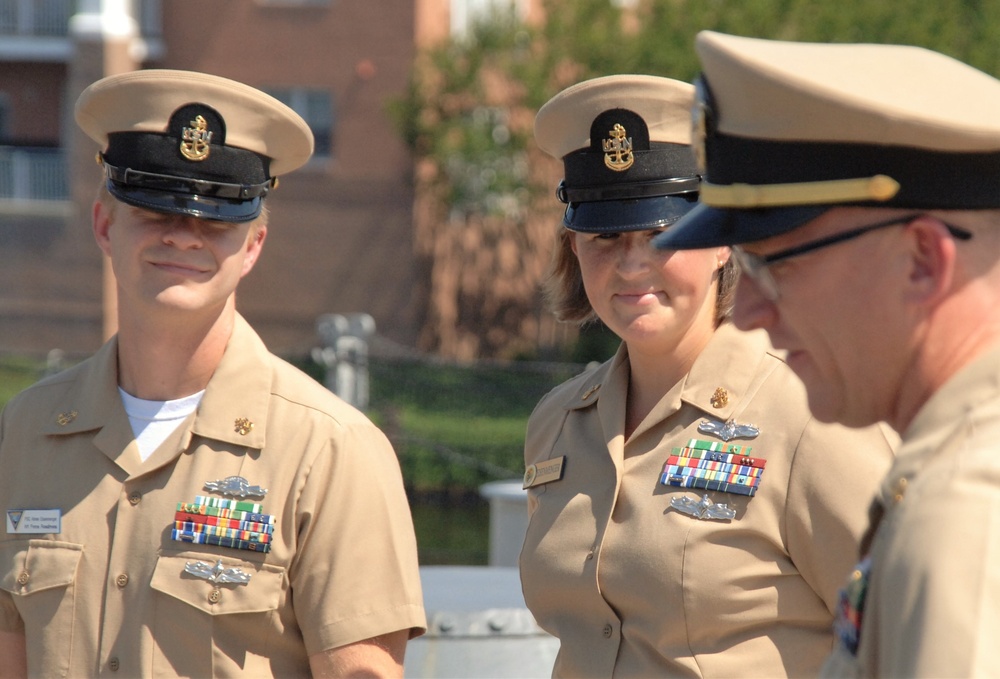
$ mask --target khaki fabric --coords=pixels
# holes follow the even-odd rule
[[[734,135],[772,141],[845,142],[932,149],[955,153],[1000,150],[1000,120],[994,113],[1000,104],[1000,81],[949,56],[916,46],[879,44],[814,43],[759,39],[701,30],[696,37],[695,48],[717,104],[719,131]]]
[[[425,626],[413,528],[396,458],[388,441],[365,417],[299,371],[271,355],[243,319],[238,317],[234,334],[196,413],[144,463],[140,458],[117,390],[116,345],[114,338],[92,358],[23,392],[7,405],[0,424],[0,504],[5,509],[61,509],[62,523],[59,534],[0,534],[0,629],[26,633],[31,676],[215,676],[308,676],[308,655],[403,628],[419,634]],[[222,496],[204,489],[204,484],[236,475],[267,489],[262,512],[276,516],[274,542],[269,553],[171,541],[176,503],[194,501],[196,495]],[[248,583],[213,583],[185,573],[185,564],[198,561],[251,574]]]
[[[629,374],[625,348],[610,361],[558,387],[539,403],[529,422],[525,455],[528,465],[565,456],[563,479],[529,489],[530,521],[519,565],[526,602],[541,626],[561,640],[553,675],[563,677],[766,677],[815,675],[832,646],[831,622],[839,588],[857,557],[857,542],[866,525],[869,504],[892,459],[889,431],[878,427],[855,431],[812,421],[802,385],[771,349],[763,332],[745,334],[726,324],[718,330],[685,379],[668,393],[626,442],[623,437],[624,407]],[[660,476],[672,448],[692,440],[721,441],[697,430],[702,420],[730,420],[759,427],[759,437],[732,441],[752,447],[751,456],[767,459],[760,486],[754,497],[707,491],[708,498],[737,510],[733,521],[699,519],[671,507],[672,498],[700,499],[705,492],[661,485]],[[727,391],[728,403],[717,408],[710,404],[718,387]]]
[[[965,367],[929,399],[903,435],[897,459],[882,485],[880,498],[887,509],[872,546],[870,575],[861,624],[861,638],[856,657],[839,644],[824,668],[824,676],[905,677],[980,677],[1000,674],[997,650],[1000,626],[996,613],[1000,599],[1000,460],[1000,346]]]
[[[690,112],[695,88],[691,84],[663,77],[631,74],[600,77],[583,81],[561,91],[540,108],[534,121],[534,137],[540,149],[558,160],[572,152],[590,147],[592,142],[590,136],[592,124],[599,115],[608,111],[625,108],[640,115],[648,126],[649,141],[688,145],[691,140]]]

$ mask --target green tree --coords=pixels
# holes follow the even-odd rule
[[[539,152],[532,139],[532,119],[540,106],[561,89],[587,78],[618,73],[645,73],[692,81],[698,74],[698,61],[693,47],[696,34],[703,29],[763,38],[826,42],[866,42],[912,44],[943,52],[994,75],[1000,74],[1000,3],[995,0],[892,0],[616,0],[540,0],[545,21],[525,26],[511,14],[498,14],[478,25],[466,39],[450,41],[418,54],[407,95],[393,104],[398,127],[417,158],[417,241],[430,273],[430,306],[422,339],[423,348],[457,358],[544,354],[576,337],[575,332],[556,326],[542,307],[539,289],[562,208],[552,195],[561,173],[560,163]]]

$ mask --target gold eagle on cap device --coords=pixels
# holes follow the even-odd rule
[[[207,122],[203,116],[199,115],[190,122],[191,127],[183,127],[180,149],[182,155],[189,160],[198,162],[208,158],[210,151],[210,144],[213,132],[207,129]]]
[[[624,171],[632,167],[634,160],[632,137],[628,137],[625,129],[620,123],[616,123],[609,132],[610,138],[603,140],[603,149],[605,153],[604,162],[609,169],[618,172]]]

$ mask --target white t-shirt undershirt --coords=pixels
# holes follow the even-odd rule
[[[119,387],[119,392],[143,461],[147,460],[150,455],[172,434],[185,418],[196,410],[204,394],[204,390],[180,399],[164,401],[155,401],[140,399],[128,394]]]

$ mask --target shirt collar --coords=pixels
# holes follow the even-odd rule
[[[986,404],[1000,401],[1000,346],[996,346],[977,358],[954,375],[922,406],[902,437],[903,444],[899,450],[890,478],[897,479],[902,476],[912,476],[924,466],[929,458],[937,453],[949,437],[953,436],[957,427],[965,424],[969,414]]]
[[[266,426],[273,371],[270,355],[262,341],[243,318],[237,313],[232,334],[220,363],[208,384],[192,427],[192,433],[203,437],[252,448],[264,448]],[[73,382],[63,397],[57,401],[44,427],[44,433],[51,435],[71,434],[108,427],[121,436],[132,438],[131,430],[118,393],[117,337],[112,337],[92,358],[64,375]]]
[[[266,425],[272,385],[273,371],[271,356],[263,342],[242,317],[237,313],[233,331],[222,359],[207,387],[192,428],[192,434],[250,448],[263,448],[265,444]]]
[[[753,388],[762,361],[767,353],[780,357],[771,346],[764,331],[741,332],[729,323],[724,323],[714,333],[685,378],[680,394],[680,400],[699,409],[713,418],[725,421],[739,414],[744,399]],[[600,400],[604,393],[619,399],[627,390],[612,388],[612,382],[617,382],[617,376],[627,376],[628,353],[626,345],[622,343],[613,357],[588,375],[568,397],[565,405],[568,410],[587,408]],[[725,397],[713,399],[719,391]]]

